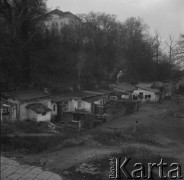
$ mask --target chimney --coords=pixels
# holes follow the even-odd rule
[[[47,89],[49,88],[44,88],[44,93],[46,94],[50,94],[49,90]]]

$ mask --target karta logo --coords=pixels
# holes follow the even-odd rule
[[[132,179],[153,179],[157,178],[164,179],[183,179],[183,177],[181,174],[181,165],[178,165],[180,164],[174,162],[170,164],[165,163],[161,157],[161,159],[159,163],[147,163],[146,165],[142,163],[138,162],[134,164],[131,167],[131,171],[126,167],[129,166],[130,168],[130,164],[131,158],[125,158],[122,162],[121,158],[118,158],[114,157],[110,159],[110,167],[109,178],[112,179],[119,179],[123,178]],[[153,174],[158,176],[153,178]]]

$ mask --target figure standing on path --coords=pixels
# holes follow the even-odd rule
[[[134,135],[138,133],[138,121],[136,121],[135,124],[135,126],[132,133]]]
[[[82,127],[82,124],[80,119],[78,122],[79,127],[79,131],[81,131]]]

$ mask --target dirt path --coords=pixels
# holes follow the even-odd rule
[[[150,126],[154,121],[155,117],[159,117],[163,116],[164,112],[165,114],[168,112],[177,108],[177,107],[175,104],[174,107],[172,107],[167,106],[167,104],[160,104],[156,103],[158,104],[143,104],[140,110],[139,111],[124,117],[118,118],[115,120],[114,120],[102,125],[100,128],[102,129],[100,130],[108,131],[110,126],[110,128],[127,128],[135,125],[135,121],[138,120],[139,122],[139,124],[144,124],[144,126]]]
[[[96,158],[101,158],[108,155],[121,152],[121,148],[113,147],[93,147],[87,146],[89,147],[83,146],[76,146],[78,147],[66,148],[62,150],[50,153],[47,153],[43,155],[29,156],[26,157],[28,158],[24,158],[24,161],[29,160],[32,158],[35,160],[40,161],[45,161],[46,165],[49,169],[54,169],[54,170],[58,169],[62,171],[71,167],[74,165]]]

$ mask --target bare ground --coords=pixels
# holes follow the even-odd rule
[[[73,146],[55,151],[50,152],[48,151],[40,154],[34,155],[30,155],[23,158],[23,161],[28,162],[45,162],[40,164],[46,168],[46,169],[53,170],[62,174],[65,170],[81,163],[90,161],[94,159],[99,159],[105,157],[109,157],[113,154],[117,154],[130,149],[135,149],[139,151],[138,156],[145,156],[141,151],[143,148],[153,153],[166,157],[170,157],[178,159],[182,165],[184,162],[184,118],[178,115],[184,114],[184,107],[179,106],[173,101],[167,101],[162,104],[145,104],[141,107],[140,111],[130,115],[122,117],[107,123],[97,128],[84,133],[80,137],[76,138],[74,137],[73,141],[80,139],[84,139],[85,143],[83,145]],[[103,142],[94,141],[91,137],[95,134],[99,133],[112,133],[112,137],[118,129],[126,140],[120,142],[116,144],[109,145],[103,144]],[[138,121],[138,126],[140,133],[140,138],[136,139],[132,138],[132,132],[135,126],[135,121]],[[150,143],[146,141],[140,139],[151,139]]]

